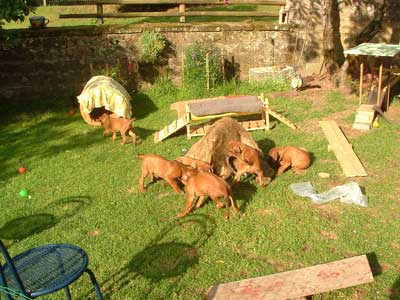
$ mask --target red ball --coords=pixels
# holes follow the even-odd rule
[[[22,165],[18,170],[19,173],[22,174],[26,172],[26,170]]]
[[[75,112],[74,110],[70,110],[69,113],[70,116],[72,116],[76,113]]]

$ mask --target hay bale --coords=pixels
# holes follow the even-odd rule
[[[262,152],[259,148],[257,144],[252,138],[250,134],[241,126],[239,122],[229,117],[225,117],[215,122],[206,132],[206,133],[202,139],[195,143],[187,153],[185,156],[203,161],[212,164],[215,173],[224,178],[230,177],[232,169],[228,161],[229,154],[227,146],[227,143],[232,140],[239,141]]]

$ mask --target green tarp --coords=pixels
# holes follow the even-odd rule
[[[393,44],[369,43],[363,43],[359,45],[350,49],[344,51],[344,54],[349,55],[366,55],[378,57],[393,57],[400,53],[400,45]]]

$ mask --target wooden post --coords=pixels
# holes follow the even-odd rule
[[[186,126],[187,135],[187,139],[191,139],[191,126],[190,128],[191,117],[189,107],[187,103],[185,106],[185,112],[187,121],[188,119],[188,124]]]
[[[380,104],[381,91],[382,85],[382,81],[383,67],[383,63],[381,63],[379,69],[378,87],[377,102],[376,104],[379,108]]]
[[[224,51],[225,50],[221,49],[221,70],[223,82],[225,82],[225,64],[224,55]]]
[[[182,87],[184,84],[184,80],[185,64],[185,53],[183,50],[181,56],[182,73]]]
[[[269,103],[268,98],[265,98],[264,93],[261,93],[260,97],[262,102],[264,106],[263,112],[265,120],[265,130],[268,131],[270,130],[269,110]]]
[[[105,70],[106,76],[109,76],[109,64],[106,64],[105,66]]]
[[[391,86],[390,82],[387,86],[387,97],[386,106],[386,110],[387,112],[389,108],[390,96],[390,92]]]
[[[47,1],[45,0],[43,0],[43,6],[47,6]]]
[[[185,11],[185,4],[179,4],[179,13],[184,13]],[[185,16],[180,16],[179,22],[180,21],[181,23],[185,23],[186,19],[185,21]]]
[[[359,95],[359,103],[361,106],[362,100],[362,96],[363,84],[364,68],[364,62],[361,62],[360,67],[360,78]]]
[[[210,54],[206,53],[206,75],[207,91],[211,90],[210,89],[210,80],[209,65],[209,55]]]
[[[99,24],[103,24],[104,22],[104,20],[102,16],[103,12],[103,5],[101,4],[96,4],[97,10],[97,18],[96,23]]]
[[[90,70],[91,76],[94,76],[94,70],[92,62],[90,65]]]

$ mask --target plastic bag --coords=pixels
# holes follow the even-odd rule
[[[354,182],[351,182],[343,185],[337,186],[331,189],[320,194],[318,194],[310,182],[303,182],[299,183],[294,183],[289,186],[292,191],[298,196],[311,198],[315,204],[322,204],[339,198],[341,202],[349,204],[356,204],[364,207],[368,207],[368,196],[362,194],[362,192],[358,184]]]

